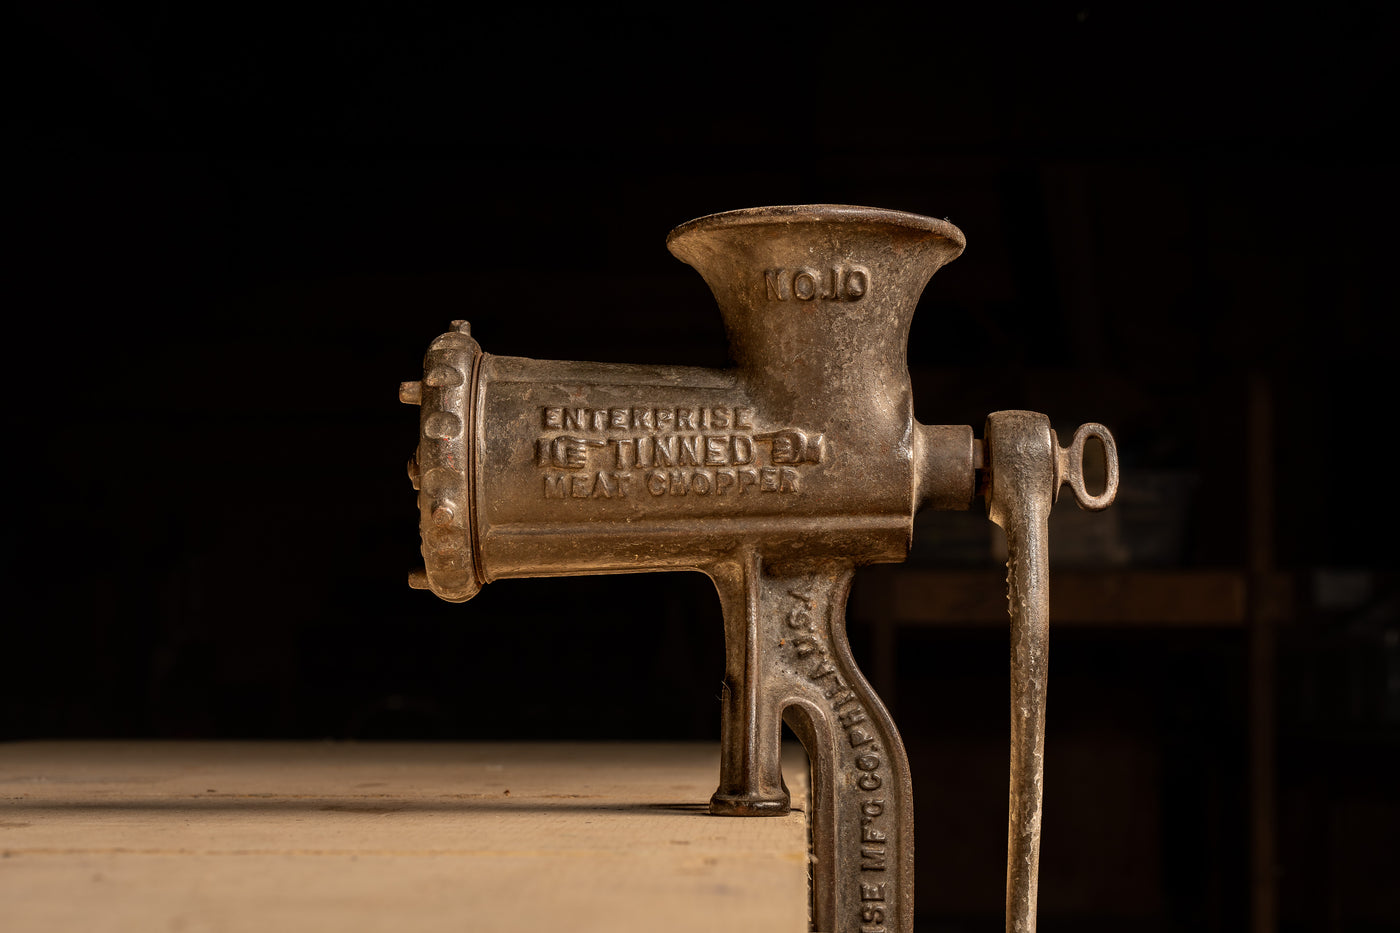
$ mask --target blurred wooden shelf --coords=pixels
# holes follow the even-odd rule
[[[1249,619],[1250,579],[1246,573],[1230,570],[1164,571],[1142,570],[1077,570],[1055,568],[1050,576],[1052,624],[1094,627],[1243,627]],[[1005,576],[1001,569],[975,570],[922,569],[905,566],[868,568],[853,593],[852,619],[875,624],[1005,626],[1007,622]],[[1271,619],[1286,619],[1291,601],[1291,582],[1285,574],[1273,574],[1264,580],[1255,596],[1261,601],[1261,611]]]

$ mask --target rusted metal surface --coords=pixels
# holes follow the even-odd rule
[[[1013,721],[1012,850],[1017,903],[1033,929],[1035,856],[1038,843],[1046,619],[1044,519],[1060,482],[1070,482],[1081,502],[1099,508],[1111,501],[1117,476],[1111,436],[1098,425],[1082,427],[1069,451],[1059,451],[1043,415],[1000,412],[990,417],[985,445],[968,426],[928,426],[915,421],[905,353],[910,321],[923,287],[965,245],[962,233],[947,221],[871,208],[820,205],[739,210],[693,220],[670,233],[670,251],[702,273],[720,305],[734,365],[727,369],[542,361],[483,354],[464,321],[431,343],[422,381],[401,385],[400,399],[421,405],[419,448],[408,469],[418,491],[424,567],[409,582],[454,602],[469,599],[483,584],[505,577],[682,570],[706,572],[719,590],[726,640],[720,781],[709,807],[716,815],[757,816],[786,813],[790,802],[779,765],[780,723],[786,720],[805,745],[813,768],[813,929],[911,931],[913,920],[913,813],[908,763],[897,728],[851,657],[845,630],[845,603],[856,566],[905,559],[920,508],[967,509],[984,488],[993,516],[1016,542],[1011,567],[1013,643],[1013,684],[1023,684],[1027,714]],[[1097,499],[1085,491],[1078,463],[1087,435],[1102,438],[1113,482]]]
[[[986,492],[989,518],[1007,531],[1007,596],[1011,627],[1011,755],[1008,824],[1006,923],[1007,933],[1033,933],[1036,926],[1048,659],[1049,612],[1048,519],[1061,483],[1069,483],[1081,508],[1100,510],[1112,502],[1119,482],[1116,449],[1110,433],[1099,424],[1082,425],[1076,432],[1069,450],[1061,449],[1046,417],[1032,411],[1002,411],[988,415],[985,438],[989,479]],[[1084,444],[1090,435],[1101,439],[1107,464],[1107,482],[1101,494],[1091,495],[1085,488],[1082,467]]]

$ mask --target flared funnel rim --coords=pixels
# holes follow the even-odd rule
[[[675,241],[695,233],[710,232],[738,227],[782,224],[831,223],[860,223],[891,226],[930,234],[934,237],[950,240],[961,250],[966,245],[962,231],[948,221],[906,212],[861,206],[830,204],[809,204],[750,208],[707,215],[689,221],[674,228],[667,237],[668,247],[674,252]]]

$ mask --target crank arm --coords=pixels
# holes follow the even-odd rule
[[[1048,654],[1049,600],[1048,519],[1062,482],[1069,482],[1082,509],[1101,510],[1113,502],[1118,486],[1118,463],[1113,436],[1100,424],[1085,424],[1076,431],[1070,449],[1061,449],[1045,415],[1022,411],[1001,411],[988,416],[985,441],[989,483],[986,493],[990,518],[1006,531],[1008,550],[1008,608],[1011,625],[1011,757],[1008,814],[1008,849],[1006,923],[1007,933],[1034,933],[1036,927]],[[1085,488],[1082,467],[1084,444],[1089,437],[1097,437],[1103,445],[1107,477],[1104,492],[1092,497]]]
[[[790,803],[779,762],[782,721],[786,721],[805,746],[812,768],[811,879],[813,929],[827,933],[911,933],[913,926],[913,829],[912,790],[906,753],[894,722],[853,661],[845,629],[845,607],[855,566],[849,561],[826,560],[799,565],[767,565],[756,551],[750,551],[706,569],[718,588],[724,613],[726,644],[726,676],[722,700],[720,786],[711,801],[712,814],[742,816],[783,815]]]

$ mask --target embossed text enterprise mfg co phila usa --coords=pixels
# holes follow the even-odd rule
[[[408,469],[419,495],[423,566],[409,581],[453,602],[466,601],[487,582],[506,577],[686,570],[709,574],[719,593],[727,642],[719,785],[709,804],[716,815],[761,816],[788,812],[789,798],[779,765],[780,723],[786,721],[803,742],[813,765],[812,910],[814,930],[910,932],[913,921],[913,816],[908,762],[897,728],[852,659],[845,631],[845,602],[856,566],[905,560],[919,509],[966,509],[985,496],[990,517],[1007,529],[1012,652],[1012,772],[1009,814],[1007,929],[1034,930],[1048,625],[1047,518],[1060,484],[1068,481],[1082,507],[1106,508],[1117,490],[1117,459],[1112,437],[1101,425],[1084,425],[1062,450],[1045,416],[1030,412],[993,412],[979,440],[971,427],[917,423],[905,356],[911,317],[927,281],[965,247],[963,233],[947,221],[871,208],[816,205],[743,210],[700,218],[671,231],[669,249],[705,277],[723,316],[733,365],[726,369],[546,361],[485,354],[462,321],[431,343],[420,380],[401,385],[401,399],[421,406],[419,447]],[[1085,441],[1097,437],[1108,462],[1108,484],[1097,496],[1086,491],[1081,468]]]

